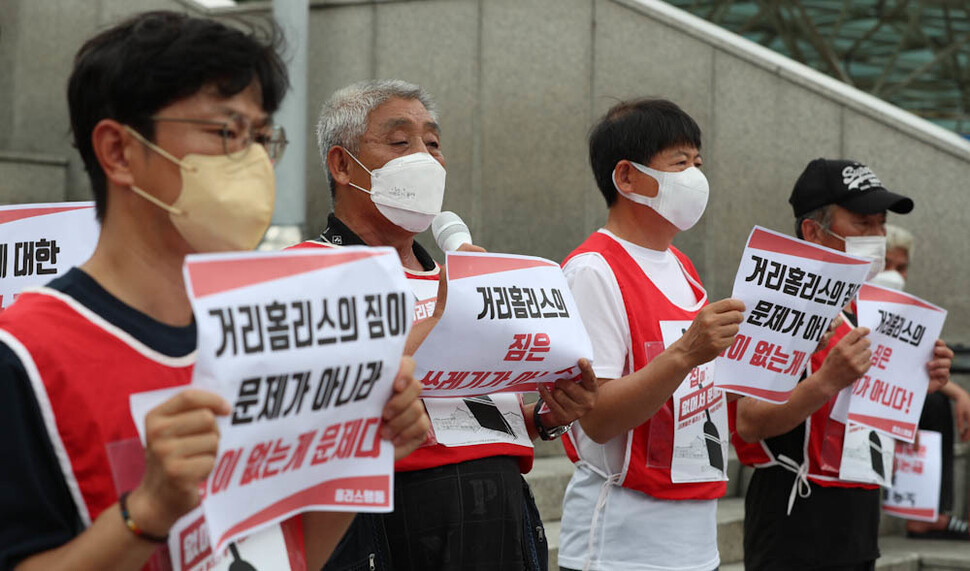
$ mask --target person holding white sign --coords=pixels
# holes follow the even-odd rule
[[[775,404],[746,397],[736,401],[736,431],[734,442],[740,461],[756,468],[746,494],[744,549],[746,570],[796,569],[873,569],[879,554],[877,542],[880,496],[878,486],[838,479],[847,424],[837,418],[839,394],[868,371],[872,357],[866,327],[856,327],[852,301],[828,342],[812,355],[806,372],[785,404]],[[886,210],[902,214],[912,211],[913,200],[887,190],[871,169],[855,161],[818,159],[811,161],[796,182],[790,198],[796,220],[796,236],[806,241],[872,260],[870,279],[882,269],[885,253]],[[932,390],[948,382],[952,352],[939,340],[928,368]],[[881,451],[872,447],[873,466],[881,466]],[[874,436],[869,430],[860,434]]]
[[[88,40],[77,53],[67,90],[74,141],[88,172],[103,230],[92,258],[41,288],[26,291],[0,317],[0,428],[6,440],[0,479],[0,569],[163,569],[160,548],[174,523],[200,503],[200,487],[212,470],[220,440],[214,417],[230,413],[230,405],[214,394],[191,389],[180,392],[146,414],[147,447],[143,452],[129,409],[130,394],[190,384],[196,353],[196,329],[181,269],[189,253],[254,249],[271,221],[274,192],[272,161],[284,151],[285,136],[270,120],[288,87],[288,78],[272,37],[173,12],[149,12],[130,18]],[[337,513],[305,519],[292,518],[276,532],[273,569],[318,568],[351,521],[352,514]],[[398,442],[401,455],[416,447],[427,428],[409,358],[405,360],[384,414],[385,436]],[[193,536],[193,556],[205,560],[206,532]],[[307,562],[300,546],[306,543],[311,556]]]
[[[357,569],[360,564],[403,571],[445,570],[470,568],[503,569],[544,569],[548,551],[532,495],[520,473],[529,472],[534,457],[530,439],[573,421],[589,408],[596,391],[588,366],[584,384],[559,379],[556,390],[543,392],[551,412],[538,415],[534,405],[523,405],[514,393],[496,394],[477,399],[468,406],[476,408],[475,422],[524,427],[528,433],[512,444],[497,435],[475,438],[475,444],[447,446],[432,440],[395,465],[395,512],[385,515],[361,514],[327,566],[327,570]],[[318,146],[327,171],[334,208],[320,237],[295,247],[390,246],[397,250],[416,298],[415,326],[408,341],[411,352],[416,349],[443,312],[444,281],[440,267],[414,237],[428,228],[441,209],[445,185],[445,164],[435,103],[423,88],[397,79],[358,82],[335,92],[322,108],[317,127]],[[481,248],[464,243],[459,250],[483,252]],[[433,429],[446,420],[430,413]]]
[[[948,383],[935,393],[926,396],[919,422],[919,429],[941,433],[942,460],[938,518],[934,522],[910,520],[906,523],[908,537],[920,539],[949,539],[970,542],[970,524],[964,519],[952,515],[954,491],[954,432],[953,428],[955,415],[958,434],[962,442],[970,441],[970,394],[956,382]],[[887,223],[887,245],[885,270],[873,279],[873,283],[903,291],[913,253],[913,237],[909,230]]]
[[[608,222],[567,257],[563,268],[591,339],[600,391],[594,409],[574,424],[564,442],[576,468],[564,497],[559,563],[562,569],[710,571],[718,567],[716,499],[725,494],[728,434],[726,397],[714,386],[710,361],[731,344],[742,319],[743,303],[731,298],[710,303],[691,260],[671,244],[680,232],[689,230],[704,214],[709,188],[701,169],[701,131],[695,121],[675,104],[662,98],[625,101],[613,106],[592,130],[589,140],[589,154],[594,176],[608,206]]]

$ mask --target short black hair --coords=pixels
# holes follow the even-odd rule
[[[612,175],[617,163],[623,159],[646,165],[660,152],[676,146],[689,146],[701,149],[701,130],[695,121],[677,105],[669,100],[657,98],[640,98],[615,104],[592,129],[589,136],[589,159],[597,185],[610,207],[616,202],[617,194]]]
[[[81,156],[94,193],[98,218],[103,220],[107,205],[107,179],[96,158],[91,139],[92,132],[99,121],[110,118],[130,126],[150,140],[154,139],[154,125],[149,118],[159,110],[177,101],[193,95],[206,86],[213,85],[221,96],[230,97],[244,90],[255,80],[261,87],[263,110],[270,114],[277,110],[289,86],[287,71],[279,53],[282,48],[282,36],[277,26],[268,19],[265,29],[250,26],[248,30],[231,27],[216,21],[168,11],[153,11],[136,15],[100,33],[86,42],[76,54],[67,92],[74,143]]]

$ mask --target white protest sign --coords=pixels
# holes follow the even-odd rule
[[[867,426],[899,439],[910,442],[914,440],[929,381],[926,365],[933,357],[934,346],[941,333],[947,312],[943,309],[901,291],[865,284],[858,294],[858,324],[871,330],[868,337],[871,343],[872,365],[866,374],[854,384],[849,406],[848,420]]]
[[[886,492],[883,503],[883,510],[891,515],[903,518],[922,521],[935,522],[939,516],[939,500],[942,472],[942,437],[939,432],[921,430],[917,433],[919,445],[899,442],[896,449],[896,468],[892,488]]]
[[[896,443],[894,439],[869,428],[849,422],[846,426],[843,444],[839,475],[839,480],[876,484],[887,488],[891,485],[894,453]]]
[[[298,513],[310,510],[387,512],[392,510],[393,447],[380,438],[382,408],[390,397],[413,314],[413,300],[396,252],[389,248],[353,247],[329,250],[192,255],[186,258],[184,272],[198,328],[198,355],[192,385],[219,394],[232,404],[231,415],[219,419],[220,449],[216,465],[207,482],[203,508],[216,552],[222,552],[228,543]]]
[[[169,532],[168,547],[173,571],[235,571],[239,566],[236,561],[247,563],[257,570],[295,570],[305,568],[302,555],[298,555],[295,561],[292,555],[298,552],[298,544],[288,543],[284,530],[278,525],[272,525],[230,544],[223,552],[218,553],[213,551],[201,505],[176,522]]]
[[[750,234],[734,284],[732,297],[742,300],[746,306],[745,319],[733,344],[715,360],[716,369],[715,384],[720,389],[775,403],[786,403],[830,322],[853,297],[865,278],[870,264],[868,260],[852,256],[756,226]]]
[[[592,359],[592,348],[578,311],[559,265],[551,261],[535,257],[504,254],[448,252],[446,264],[448,286],[447,303],[442,317],[415,354],[416,375],[424,384],[423,397],[446,397],[473,396],[501,392],[527,392],[536,390],[538,384],[579,376],[577,361],[581,358]]]
[[[94,202],[66,202],[62,203],[30,204],[0,206],[0,310],[10,306],[23,288],[43,285],[72,267],[79,265],[88,259],[94,251],[100,231],[100,226],[96,219]]]
[[[245,559],[241,559],[259,569],[271,569],[283,571],[300,570],[305,569],[305,561],[296,536],[302,534],[302,526],[293,525],[292,520],[269,526],[229,544],[223,552],[213,551],[203,509],[200,505],[174,523],[168,534],[168,551],[164,560],[170,564],[172,571],[230,571],[230,565],[239,558],[240,551],[245,554]],[[142,449],[146,445],[145,418],[149,411],[190,387],[179,386],[129,395],[130,408]],[[149,569],[157,569],[149,563]]]
[[[675,483],[717,481],[727,480],[726,467],[728,455],[728,441],[729,431],[726,400],[722,391],[713,386],[714,362],[710,361],[694,368],[673,393],[674,427],[674,437],[671,461],[671,480]],[[691,325],[691,321],[659,321],[665,348],[676,342]]]

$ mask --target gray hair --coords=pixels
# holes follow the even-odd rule
[[[336,146],[342,147],[356,155],[359,150],[360,139],[366,130],[369,113],[390,99],[397,98],[420,101],[430,114],[433,121],[438,122],[437,105],[428,93],[420,86],[402,80],[390,79],[360,81],[336,91],[321,108],[316,130],[318,147],[322,161],[333,191],[333,181],[327,167],[327,156],[330,149]]]
[[[804,238],[801,229],[803,220],[813,220],[819,224],[823,229],[830,230],[833,216],[833,205],[829,204],[808,212],[797,218],[795,225],[795,234],[800,239]]]
[[[907,255],[911,260],[913,251],[913,235],[907,230],[898,226],[890,224],[886,224],[887,250],[897,247],[904,249],[907,253]]]

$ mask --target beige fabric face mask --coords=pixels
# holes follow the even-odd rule
[[[137,139],[151,149],[180,167],[182,183],[181,193],[173,205],[168,205],[136,186],[131,186],[132,191],[168,212],[177,231],[196,252],[246,251],[256,247],[271,223],[275,197],[275,182],[272,164],[265,149],[259,144],[251,144],[243,157],[234,158],[224,155],[210,155],[188,154],[180,160],[126,126],[127,130]]]

